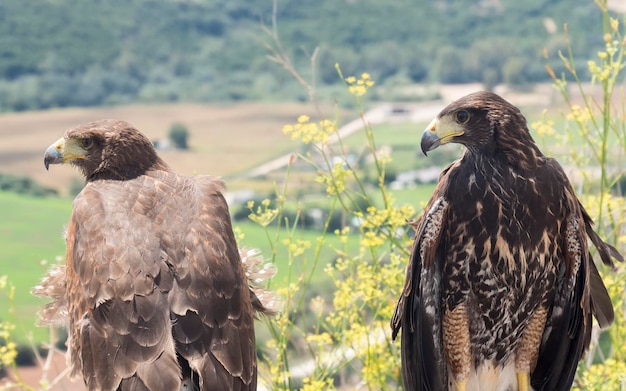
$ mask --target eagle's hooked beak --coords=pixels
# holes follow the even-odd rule
[[[72,138],[68,139],[62,137],[46,149],[44,156],[44,165],[47,171],[50,164],[61,164],[73,159],[80,159],[85,158],[85,150],[81,148],[76,144],[76,140]]]
[[[440,146],[449,142],[454,138],[464,134],[464,130],[459,127],[459,124],[454,121],[450,121],[448,115],[441,118],[435,118],[426,128],[421,139],[421,149],[425,156],[430,151]]]
[[[47,148],[44,155],[44,165],[47,171],[50,164],[58,164],[63,163],[63,151],[65,142],[64,138],[61,138]]]
[[[436,148],[440,145],[440,139],[436,133],[437,129],[437,125],[439,121],[436,117],[426,128],[422,136],[421,141],[421,149],[425,156],[427,152],[432,150]]]

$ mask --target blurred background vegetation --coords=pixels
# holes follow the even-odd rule
[[[132,102],[171,102],[186,101],[217,102],[247,100],[306,100],[307,95],[289,75],[266,58],[267,51],[261,43],[267,37],[263,26],[271,26],[273,1],[238,0],[187,1],[127,0],[93,1],[69,0],[3,0],[0,4],[0,111],[43,109],[53,107],[110,105]],[[484,82],[488,88],[502,82],[523,88],[532,83],[550,80],[543,67],[541,50],[545,47],[551,54],[564,49],[563,24],[568,23],[576,58],[589,58],[601,40],[601,16],[589,0],[509,0],[470,2],[463,0],[444,0],[415,2],[408,0],[377,1],[298,0],[279,2],[275,13],[283,46],[297,68],[308,63],[310,54],[319,46],[317,81],[321,95],[333,93],[339,84],[333,65],[340,62],[347,75],[367,69],[380,86],[396,87],[414,83],[453,83]],[[371,99],[415,99],[421,96],[398,89],[379,89]]]

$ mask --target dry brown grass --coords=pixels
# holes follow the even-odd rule
[[[52,174],[45,171],[43,164],[43,154],[46,148],[68,129],[82,123],[105,118],[115,118],[129,121],[153,140],[165,138],[170,127],[173,122],[185,123],[190,132],[190,151],[168,151],[159,153],[177,171],[186,174],[207,174],[219,176],[230,176],[243,172],[297,146],[282,134],[282,125],[295,122],[297,115],[311,112],[311,105],[304,103],[239,103],[224,106],[196,104],[140,105],[98,108],[73,108],[44,111],[6,114],[0,116],[0,172],[31,177],[41,184],[56,188],[66,195],[72,178],[80,176],[76,170],[68,166],[51,166]],[[229,183],[229,188],[238,187],[236,183]],[[333,111],[329,109],[328,113],[332,116]]]

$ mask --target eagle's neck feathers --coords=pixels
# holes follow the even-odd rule
[[[106,179],[109,180],[131,180],[152,171],[169,171],[169,168],[165,162],[157,156],[156,159],[148,164],[148,162],[142,162],[138,164],[133,163],[124,165],[109,165],[105,162],[93,172],[85,175],[87,182]]]
[[[524,125],[524,128],[506,129],[499,127],[492,132],[492,138],[490,142],[480,143],[476,145],[468,145],[463,159],[479,162],[490,165],[496,164],[502,167],[509,167],[525,175],[531,175],[537,168],[544,156],[535,143],[527,128]]]
[[[169,171],[169,167],[157,154],[152,144],[147,138],[137,131],[129,131],[127,132],[119,132],[107,138],[101,155],[102,159],[97,168],[91,171],[84,171],[85,176],[88,181],[103,179],[118,180],[130,180],[145,174],[150,171],[159,171],[157,170]]]

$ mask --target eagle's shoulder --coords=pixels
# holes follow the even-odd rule
[[[224,182],[221,178],[207,175],[198,175],[200,176],[193,177],[205,194],[219,194],[223,195],[226,190],[226,186]]]

